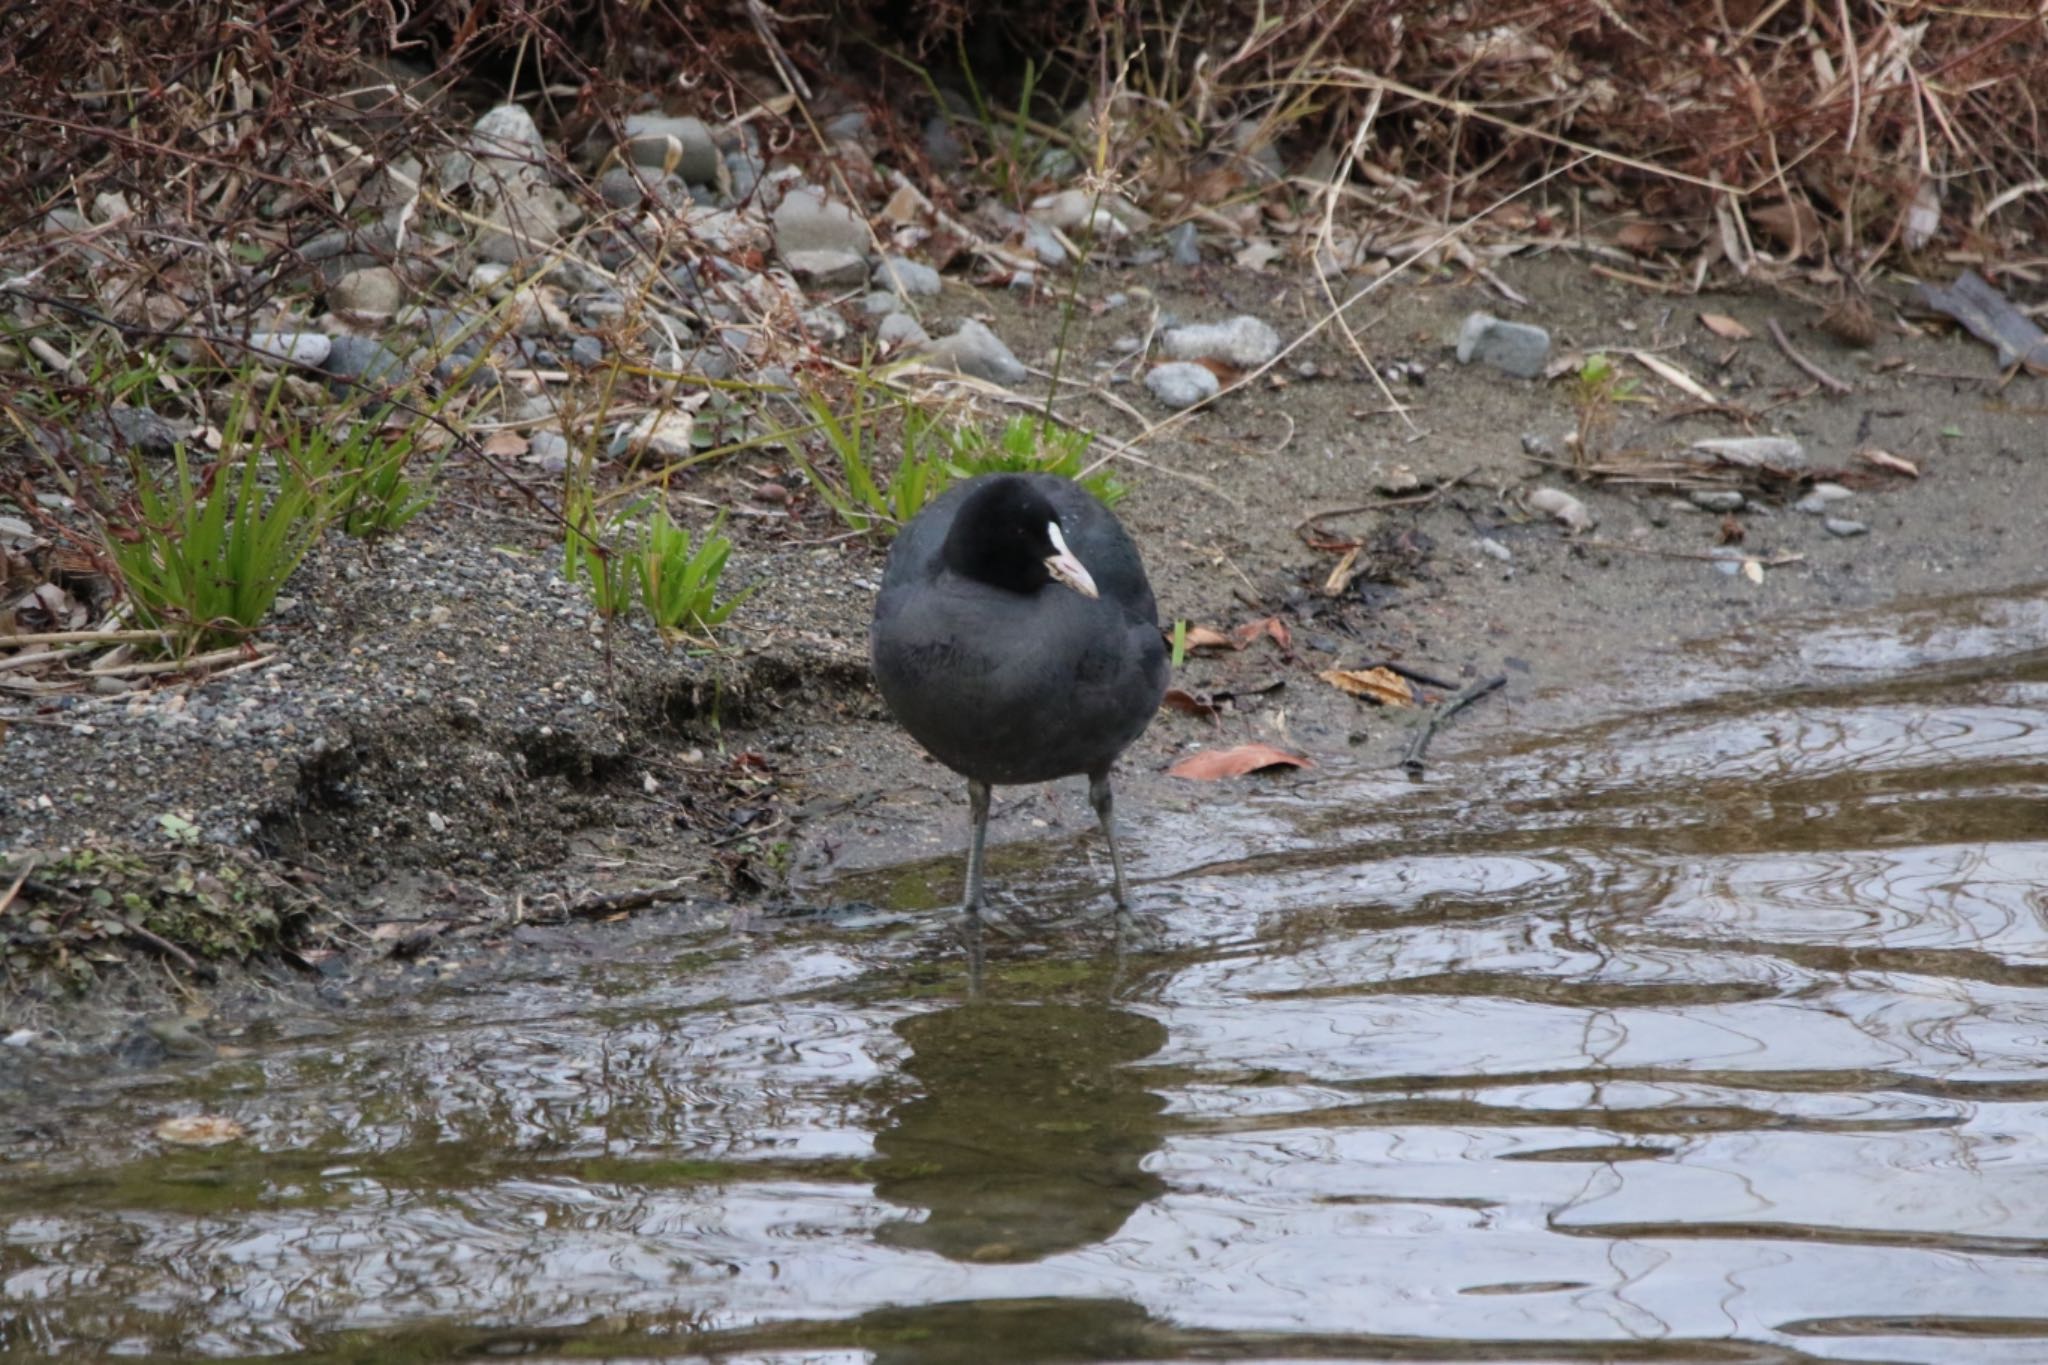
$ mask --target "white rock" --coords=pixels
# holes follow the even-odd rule
[[[1185,325],[1168,329],[1161,338],[1162,351],[1174,360],[1215,359],[1242,369],[1251,369],[1270,361],[1279,353],[1280,339],[1272,327],[1256,317],[1242,315],[1221,323]]]
[[[1561,524],[1572,534],[1578,534],[1591,529],[1597,522],[1586,505],[1574,496],[1559,490],[1543,487],[1529,493],[1525,501],[1531,509],[1550,516]]]
[[[1214,397],[1220,392],[1220,381],[1213,371],[1204,366],[1184,361],[1171,361],[1155,367],[1145,375],[1145,386],[1162,402],[1173,408],[1185,408]]]

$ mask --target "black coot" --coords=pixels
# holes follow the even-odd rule
[[[1153,598],[1137,549],[1112,513],[1086,489],[1066,478],[1043,474],[1003,474],[974,477],[950,488],[903,528],[891,551],[872,623],[873,671],[890,709],[912,736],[940,761],[968,779],[972,827],[964,910],[978,915],[982,896],[982,862],[992,785],[1035,783],[1083,772],[1110,849],[1118,908],[1128,903],[1114,826],[1109,772],[1114,759],[1143,732],[1162,700],[1170,671]]]

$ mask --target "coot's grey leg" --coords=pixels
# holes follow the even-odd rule
[[[1128,909],[1128,897],[1124,868],[1116,836],[1113,812],[1113,796],[1107,769],[1090,775],[1089,799],[1097,815],[1108,844],[1113,868],[1115,905],[1120,910]]]
[[[989,784],[969,779],[971,835],[962,912],[970,918],[978,918],[981,910],[984,850],[991,803],[991,789]]]

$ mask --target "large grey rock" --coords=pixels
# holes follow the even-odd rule
[[[929,266],[898,256],[885,257],[877,272],[878,279],[884,288],[902,296],[936,296],[942,291],[942,279],[938,271]]]
[[[1007,386],[1018,384],[1028,378],[1028,371],[1009,348],[984,324],[971,319],[961,323],[955,332],[930,344],[921,357],[929,364]]]
[[[686,116],[676,117],[654,114],[629,115],[624,122],[628,156],[635,165],[677,175],[688,184],[714,185],[718,183],[721,157],[710,128],[699,119]]]
[[[1220,381],[1214,372],[1202,365],[1183,361],[1171,361],[1155,367],[1145,375],[1145,386],[1162,402],[1176,409],[1189,407],[1216,396],[1220,391]]]
[[[866,222],[845,205],[827,199],[814,189],[802,187],[785,194],[773,215],[773,230],[777,249],[786,259],[794,252],[817,251],[838,251],[864,255],[871,244]]]
[[[1533,379],[1542,376],[1548,362],[1551,342],[1546,329],[1533,325],[1506,321],[1482,312],[1476,312],[1465,318],[1457,342],[1457,358],[1460,363],[1484,363],[1516,377]]]
[[[1241,369],[1249,369],[1270,361],[1279,353],[1280,339],[1272,327],[1256,317],[1241,315],[1225,322],[1212,324],[1191,324],[1168,329],[1161,337],[1162,350],[1169,357],[1178,360],[1218,360]]]
[[[831,288],[852,288],[866,283],[868,275],[866,258],[857,252],[829,249],[801,249],[782,253],[783,260],[797,280],[813,286]]]
[[[581,208],[553,183],[546,148],[530,115],[521,106],[506,104],[490,110],[477,121],[465,146],[443,159],[439,176],[445,191],[467,186],[477,200],[476,213],[488,225],[480,232],[477,250],[484,259],[511,264],[535,260],[581,220]]]
[[[875,335],[878,342],[888,349],[896,349],[907,346],[922,346],[931,342],[928,333],[916,319],[907,313],[893,312],[882,318],[876,329]]]

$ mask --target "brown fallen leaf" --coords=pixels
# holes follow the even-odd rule
[[[1309,759],[1263,743],[1249,743],[1228,749],[1200,751],[1177,762],[1168,769],[1168,775],[1190,780],[1210,781],[1242,775],[1270,767],[1283,766],[1306,768],[1315,766]]]
[[[1213,628],[1191,624],[1187,629],[1183,643],[1184,649],[1190,652],[1203,649],[1236,649],[1242,647],[1228,635]],[[1166,632],[1170,641],[1172,632]]]
[[[1917,464],[1876,447],[1863,447],[1856,452],[1859,459],[1886,471],[1917,479],[1919,475]]]
[[[500,458],[515,458],[525,455],[530,448],[530,441],[518,431],[509,428],[498,430],[482,443],[482,451],[488,455]]]
[[[1358,563],[1362,546],[1354,545],[1331,571],[1322,588],[1325,595],[1335,597],[1342,595],[1359,572]]]
[[[1666,224],[1641,220],[1625,223],[1616,233],[1615,241],[1618,246],[1635,254],[1646,256],[1686,246],[1693,240],[1689,235]]]
[[[1207,696],[1199,696],[1181,688],[1173,687],[1166,692],[1162,700],[1164,706],[1202,719],[1217,720],[1219,716],[1219,708]]]
[[[1415,704],[1413,689],[1407,681],[1384,666],[1366,670],[1350,670],[1332,669],[1319,672],[1319,678],[1342,691],[1383,705],[1408,706]]]
[[[1704,327],[1718,337],[1728,340],[1748,340],[1755,334],[1738,320],[1726,314],[1709,312],[1701,312],[1698,319]]]
[[[1292,653],[1291,631],[1278,617],[1269,617],[1242,625],[1234,629],[1233,634],[1239,648],[1247,648],[1263,637],[1270,637],[1277,643],[1283,652]]]

